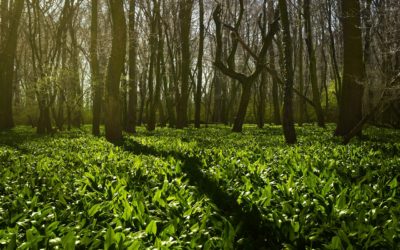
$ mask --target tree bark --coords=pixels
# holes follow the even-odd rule
[[[281,15],[281,21],[283,29],[283,37],[284,55],[285,53],[284,62],[285,67],[284,72],[285,82],[284,93],[283,116],[283,130],[286,142],[286,143],[291,144],[296,143],[296,134],[294,126],[293,111],[293,76],[294,78],[292,57],[293,55],[290,30],[290,25],[289,20],[286,0],[279,0],[279,7]]]
[[[150,36],[149,40],[150,54],[150,59],[148,77],[149,101],[149,107],[147,117],[147,131],[154,131],[156,126],[156,110],[159,98],[160,78],[159,52],[157,53],[158,44],[159,42],[157,38],[158,32],[159,8],[159,4],[157,0],[153,0],[153,4],[154,8],[153,12],[153,16],[150,17]],[[156,82],[154,85],[154,76],[156,76]]]
[[[278,81],[274,75],[272,75],[272,91],[273,111],[273,120],[275,125],[280,125],[282,124],[281,115],[279,93]],[[275,55],[274,48],[271,44],[269,62],[271,69],[275,70]]]
[[[177,101],[177,128],[181,129],[187,126],[187,118],[189,91],[189,85],[190,63],[190,38],[191,22],[193,2],[192,0],[181,0],[180,3],[179,17],[180,19],[180,30],[181,52],[181,84],[180,93],[179,97]]]
[[[10,129],[14,126],[12,105],[13,95],[13,88],[14,68],[18,36],[18,29],[24,4],[24,0],[15,0],[12,9],[6,13],[10,14],[9,25],[5,23],[8,18],[5,18],[1,26],[1,34],[3,38],[0,50],[0,90],[0,131],[3,130]],[[5,13],[1,13],[4,19]]]
[[[102,86],[100,77],[100,73],[98,55],[98,7],[98,0],[92,0],[91,13],[92,13],[91,20],[91,36],[90,53],[90,57],[92,80],[93,102],[93,108],[92,112],[93,116],[92,125],[92,134],[96,136],[100,136],[100,128],[101,110],[102,90]]]
[[[304,53],[303,38],[303,24],[301,15],[302,15],[301,11],[299,11],[299,21],[300,19],[299,28],[299,40],[298,69],[299,72],[298,75],[299,90],[300,94],[304,94],[304,74],[303,70],[304,70],[303,66],[303,62],[304,58],[303,57]],[[302,97],[298,97],[299,103],[299,108],[298,106],[299,118],[298,123],[301,127],[302,126],[304,122],[304,112],[306,103]]]
[[[259,88],[259,94],[258,92],[259,98],[258,108],[257,117],[257,124],[258,128],[263,128],[265,124],[265,116],[266,96],[266,90],[265,90],[267,82],[268,76],[267,77],[267,72],[268,71],[264,70],[263,71],[261,74],[261,78]]]
[[[335,133],[338,136],[343,136],[349,133],[359,122],[362,118],[363,76],[363,59],[362,38],[360,26],[360,4],[358,0],[347,0],[342,2],[342,14],[343,36],[343,41],[344,51],[343,58],[344,62],[343,75],[343,87],[340,99],[341,103],[339,111],[339,119]]]
[[[316,62],[316,58],[315,51],[312,39],[312,30],[311,21],[310,4],[310,0],[304,0],[304,4],[303,6],[304,10],[305,26],[306,38],[306,43],[309,61],[309,66],[310,78],[312,90],[313,100],[318,126],[325,127],[325,123],[324,114],[321,104],[319,87],[318,86],[318,82]]]
[[[130,0],[129,3],[129,64],[129,70],[128,74],[129,74],[128,107],[127,127],[126,128],[127,132],[132,133],[136,133],[137,113],[137,53],[137,45],[136,22],[136,17],[135,12],[136,4],[136,0]]]
[[[339,72],[339,68],[337,60],[336,51],[336,47],[332,26],[332,2],[329,0],[327,0],[326,4],[328,20],[328,24],[327,26],[329,34],[329,41],[330,51],[333,69],[333,71],[335,78],[335,91],[337,104],[340,109],[340,94],[342,91],[342,80]]]
[[[112,47],[107,70],[106,83],[106,117],[105,121],[106,135],[107,140],[111,142],[116,143],[122,140],[122,131],[120,111],[119,90],[121,74],[124,66],[126,46],[126,26],[123,2],[122,0],[114,0],[109,2],[112,22]]]
[[[247,108],[250,101],[251,93],[252,82],[246,82],[248,83],[243,83],[241,84],[242,88],[242,92],[238,111],[234,123],[232,130],[234,132],[242,132],[242,129],[245,119]]]
[[[196,128],[200,128],[201,118],[201,107],[202,87],[202,79],[203,69],[202,62],[203,64],[204,44],[205,33],[204,20],[204,7],[203,0],[199,0],[199,49],[198,53],[197,70],[197,81],[195,99],[195,126]]]

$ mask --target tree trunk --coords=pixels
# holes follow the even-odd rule
[[[294,126],[293,111],[293,79],[294,75],[293,70],[292,53],[292,47],[290,31],[290,26],[287,7],[286,0],[279,0],[279,7],[281,15],[281,21],[283,29],[283,44],[285,57],[284,60],[284,64],[285,68],[284,73],[285,82],[284,93],[283,116],[283,130],[286,142],[289,144],[293,144],[296,143],[296,134]]]
[[[272,91],[273,111],[273,120],[275,125],[279,125],[282,123],[281,120],[280,102],[279,97],[279,90],[278,83],[276,77],[272,76]],[[269,61],[270,63],[270,67],[273,69],[275,69],[275,55],[273,46],[271,46],[270,51],[270,57]]]
[[[126,128],[127,132],[132,133],[136,133],[136,128],[137,118],[136,119],[137,106],[137,48],[136,19],[135,11],[136,5],[136,0],[130,0],[129,3],[129,84],[128,99],[129,97],[128,106],[128,115],[127,119],[128,119]]]
[[[349,133],[359,122],[362,118],[362,107],[363,87],[362,83],[363,79],[363,62],[362,39],[360,22],[360,4],[358,0],[347,0],[342,2],[342,16],[344,52],[343,57],[344,62],[343,77],[343,87],[341,95],[341,103],[339,111],[339,119],[335,133],[338,136],[343,136]]]
[[[300,10],[299,12],[299,21],[300,19],[299,28],[299,38],[298,43],[299,41],[298,69],[299,73],[298,76],[299,90],[300,94],[304,94],[304,74],[303,70],[304,70],[303,66],[303,62],[304,58],[303,57],[304,53],[303,38],[303,31],[302,18],[302,14]],[[299,105],[298,110],[299,114],[299,118],[298,122],[300,126],[302,126],[304,122],[304,116],[305,106],[306,104],[304,98],[300,97],[299,98]]]
[[[259,94],[258,92],[259,98],[258,108],[257,117],[257,124],[258,128],[263,128],[265,124],[265,107],[266,99],[265,101],[266,96],[265,89],[267,82],[268,77],[267,76],[267,72],[268,71],[264,70],[263,71],[261,74],[261,78],[259,88]]]
[[[319,87],[318,86],[318,82],[316,62],[316,58],[315,51],[312,39],[311,13],[310,12],[310,0],[304,0],[304,14],[305,22],[306,42],[309,61],[309,65],[310,77],[312,89],[313,100],[318,126],[325,127],[324,114],[321,104]]]
[[[214,98],[213,117],[213,122],[218,123],[219,123],[223,120],[221,119],[222,107],[222,86],[221,79],[217,70],[215,70],[214,73],[214,81],[213,79],[214,87]]]
[[[339,68],[336,55],[336,48],[334,36],[332,26],[332,2],[329,0],[327,0],[326,4],[327,6],[328,24],[327,26],[329,34],[329,39],[330,51],[333,69],[333,71],[335,78],[335,88],[336,100],[339,108],[340,110],[340,94],[342,91],[342,80],[339,72]]]
[[[191,21],[193,1],[191,0],[181,0],[179,4],[180,4],[179,16],[180,20],[180,28],[181,50],[181,84],[180,95],[177,102],[177,128],[181,129],[187,126],[187,112],[189,93],[189,85],[190,63],[190,37]]]
[[[242,127],[244,123],[247,109],[248,105],[250,101],[251,93],[252,82],[245,82],[241,83],[242,88],[242,92],[238,111],[234,123],[232,130],[234,132],[242,132]]]
[[[91,35],[90,54],[90,58],[92,78],[93,103],[92,134],[96,136],[100,136],[100,129],[101,109],[102,91],[98,55],[98,50],[97,46],[98,40],[98,0],[92,0],[91,13],[92,13],[91,20]]]
[[[159,77],[157,71],[159,71],[159,60],[157,54],[157,47],[158,43],[157,34],[158,21],[159,9],[159,5],[157,1],[153,0],[154,6],[153,15],[150,19],[150,32],[151,32],[149,40],[150,53],[150,57],[148,77],[149,101],[149,106],[147,116],[147,131],[154,131],[156,126],[156,110],[158,98],[157,96],[157,87],[159,84]],[[156,72],[156,83],[154,86],[154,76]]]
[[[7,12],[10,16],[9,23],[9,27],[5,22],[5,20],[2,20],[1,30],[2,42],[0,50],[0,98],[0,131],[2,130],[11,129],[14,125],[12,108],[13,92],[13,88],[14,68],[16,53],[18,34],[17,30],[19,25],[24,4],[24,0],[15,0],[12,8],[13,12],[9,11]],[[6,13],[2,13],[3,18],[7,20],[4,16]]]
[[[122,0],[117,0],[113,1],[110,1],[110,8],[112,23],[112,47],[107,70],[106,83],[106,117],[105,121],[106,135],[107,140],[114,143],[122,140],[122,131],[120,115],[119,89],[121,74],[124,66],[126,46],[126,26],[123,2]]]
[[[203,0],[199,0],[199,34],[199,49],[198,53],[197,70],[198,70],[196,90],[195,99],[195,127],[200,129],[201,112],[201,108],[202,86],[202,79],[203,69],[202,62],[203,64],[204,44],[205,33],[204,20],[204,7]]]
[[[70,22],[69,27],[69,31],[71,39],[72,46],[71,51],[71,60],[72,78],[71,80],[73,85],[72,90],[73,95],[72,96],[73,99],[71,100],[73,104],[72,109],[73,112],[72,117],[72,122],[73,126],[79,128],[83,122],[82,112],[83,106],[83,92],[81,86],[79,70],[80,71],[79,51],[75,28],[73,26],[73,15],[71,14]],[[70,8],[74,8],[72,2]],[[69,10],[72,12],[74,10]]]

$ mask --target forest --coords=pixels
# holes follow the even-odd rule
[[[400,249],[400,0],[24,0],[0,0],[0,249],[307,249]]]

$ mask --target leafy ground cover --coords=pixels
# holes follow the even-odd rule
[[[400,131],[372,128],[366,131],[367,138],[345,146],[331,136],[331,130],[322,130],[312,126],[298,127],[299,143],[295,146],[285,146],[279,127],[267,127],[261,130],[248,126],[243,134],[235,134],[225,127],[215,127],[197,130],[191,129],[182,130],[160,129],[150,134],[142,128],[136,136],[126,136],[123,145],[113,145],[100,138],[89,136],[90,128],[43,137],[36,136],[30,128],[20,127],[0,135],[0,248],[13,249],[100,249],[303,249],[400,249]]]

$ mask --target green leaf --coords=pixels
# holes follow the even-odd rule
[[[390,183],[389,185],[391,189],[396,189],[398,187],[398,183],[397,179],[398,177],[397,176],[394,178],[393,179]]]
[[[8,245],[7,250],[13,250],[17,248],[16,238],[16,234],[13,234],[11,238],[11,240],[9,244]]]
[[[291,222],[293,229],[293,230],[295,233],[299,232],[300,226],[299,222],[297,221],[293,221]]]
[[[74,250],[75,248],[75,235],[73,231],[72,231],[67,234],[67,235],[63,237],[61,241],[62,241],[63,248],[67,250]]]
[[[139,250],[141,245],[140,241],[139,240],[135,240],[128,248],[128,250]]]
[[[52,222],[49,226],[47,226],[45,231],[47,236],[57,228],[60,223],[59,221],[54,221],[56,222]]]
[[[342,243],[340,237],[336,236],[334,236],[331,241],[331,242],[330,246],[332,250],[333,249],[337,250],[335,249],[341,250],[342,248]]]
[[[88,213],[90,217],[93,217],[101,208],[101,204],[97,204],[93,205],[89,210]]]
[[[157,222],[153,220],[147,225],[147,226],[145,230],[147,234],[151,234],[156,235],[157,233]]]
[[[104,249],[106,250],[110,248],[115,242],[115,233],[113,229],[114,228],[109,227],[106,233],[105,238],[105,242]]]

